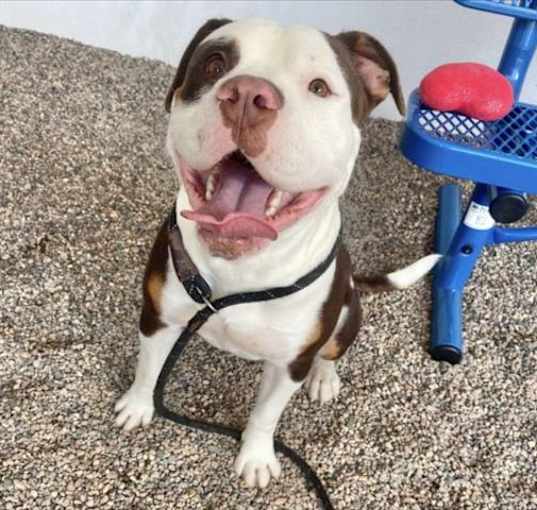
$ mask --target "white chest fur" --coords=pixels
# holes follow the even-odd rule
[[[334,262],[328,270],[309,286],[288,296],[270,301],[234,305],[221,310],[210,318],[197,333],[214,346],[243,358],[253,360],[268,360],[277,365],[285,365],[299,354],[308,338],[317,326],[321,308],[329,290],[335,269]],[[162,295],[162,318],[166,323],[184,325],[202,306],[192,301],[177,278],[169,260],[166,283]]]

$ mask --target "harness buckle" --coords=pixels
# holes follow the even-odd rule
[[[195,274],[182,281],[183,284],[188,293],[193,300],[199,303],[205,302],[205,301],[210,299],[212,293],[210,287],[203,277],[199,274]]]
[[[202,299],[209,309],[210,309],[215,313],[218,311],[213,305],[211,301],[205,297],[202,298]]]

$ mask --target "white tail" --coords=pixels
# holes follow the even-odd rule
[[[405,289],[413,285],[429,273],[443,256],[436,254],[431,254],[420,259],[404,268],[384,275],[369,277],[354,276],[354,281],[358,288],[366,292],[379,292],[393,290],[400,290]]]

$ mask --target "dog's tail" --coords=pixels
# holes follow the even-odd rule
[[[417,282],[430,272],[443,255],[432,254],[422,258],[402,269],[382,275],[366,277],[354,275],[353,279],[355,286],[362,291],[368,293],[375,292],[373,293],[405,289],[411,286]]]

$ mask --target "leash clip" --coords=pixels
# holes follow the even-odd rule
[[[204,296],[202,298],[207,307],[213,311],[215,313],[218,311],[213,305],[211,301]]]

